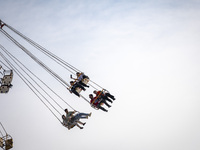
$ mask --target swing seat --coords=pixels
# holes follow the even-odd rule
[[[69,131],[71,129],[76,125],[71,125],[73,126],[70,126]]]
[[[81,82],[87,85],[89,81],[89,79],[87,78],[85,78],[81,80]]]
[[[11,69],[10,74],[6,75],[5,74],[1,80],[2,84],[3,85],[10,85],[12,81],[13,77],[13,73]]]
[[[92,105],[90,106],[97,110],[100,109],[92,103],[89,103]],[[105,103],[100,103],[100,106],[103,106],[104,104]]]
[[[0,147],[5,150],[9,150],[9,149],[13,148],[13,140],[11,136],[9,135],[7,135],[3,137],[0,137]]]
[[[76,88],[76,93],[77,91],[80,95],[80,92],[83,90],[81,88],[77,87]]]
[[[91,107],[97,110],[100,109],[95,106],[95,105],[91,104]]]
[[[5,146],[6,150],[10,150],[9,149],[13,148],[13,139],[11,138],[12,139],[7,139],[5,142]]]
[[[99,110],[99,108],[92,104],[91,103],[91,107],[97,110]],[[103,104],[104,103],[100,104],[102,107]]]
[[[8,93],[9,89],[10,88],[6,85],[1,85],[0,88],[0,93]]]
[[[2,138],[0,136],[0,146],[2,149],[4,145],[3,142],[4,142]]]

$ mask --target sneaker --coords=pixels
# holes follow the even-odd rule
[[[87,116],[91,117],[92,113],[91,113]]]

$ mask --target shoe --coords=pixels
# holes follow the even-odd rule
[[[83,129],[83,127],[80,127],[80,129]]]
[[[91,117],[92,113],[91,113],[87,116]]]
[[[83,123],[83,127],[85,124],[87,123]]]
[[[102,111],[108,112],[109,111],[105,109],[105,110]]]

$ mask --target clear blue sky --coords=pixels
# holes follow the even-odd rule
[[[107,150],[113,149],[118,150],[196,150],[200,150],[200,108],[200,78],[200,41],[200,2],[196,0],[166,0],[162,1],[148,0],[139,1],[124,0],[104,0],[100,1],[62,0],[36,1],[14,0],[0,0],[0,19],[7,23],[60,57],[86,73],[95,81],[110,91],[117,99],[107,113],[93,109],[83,100],[58,87],[57,89],[77,110],[85,112],[92,112],[92,117],[88,119],[83,131],[77,128],[69,131],[61,125],[49,111],[21,80],[16,74],[13,80],[13,87],[8,94],[0,94],[0,120],[14,139],[14,150],[63,150],[67,149],[74,150],[98,150],[102,149]],[[31,61],[0,33],[0,44],[22,60],[26,60],[32,70],[40,74],[41,69],[32,67]],[[52,80],[47,78],[47,82],[54,84]],[[66,81],[69,81],[69,74],[66,74]],[[62,69],[57,71],[62,73]]]

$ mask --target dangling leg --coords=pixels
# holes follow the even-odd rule
[[[109,97],[114,100],[115,100],[114,96],[109,93],[104,94],[108,97]]]
[[[87,123],[82,123],[82,122],[78,120],[77,123],[84,125]]]
[[[85,91],[86,90],[80,83],[76,85],[78,86],[76,87],[78,87]]]
[[[90,87],[84,83],[81,81],[80,80],[79,84],[85,87],[89,87],[88,88]]]
[[[102,98],[105,100],[110,101],[108,102],[112,103],[112,99],[111,101],[106,95]]]
[[[74,89],[70,90],[76,95],[79,97],[80,97],[80,94]]]
[[[76,118],[81,119],[87,119],[88,117],[89,115],[90,117],[90,114],[84,113],[80,113],[75,116]],[[77,116],[78,117],[76,117],[76,116]]]
[[[84,128],[77,124],[75,125],[81,129],[82,129]]]
[[[97,108],[98,108],[106,112],[108,112],[108,110],[107,110],[101,106],[100,102],[97,106]]]
[[[112,107],[104,100],[102,100],[102,104],[103,103],[108,107]]]

